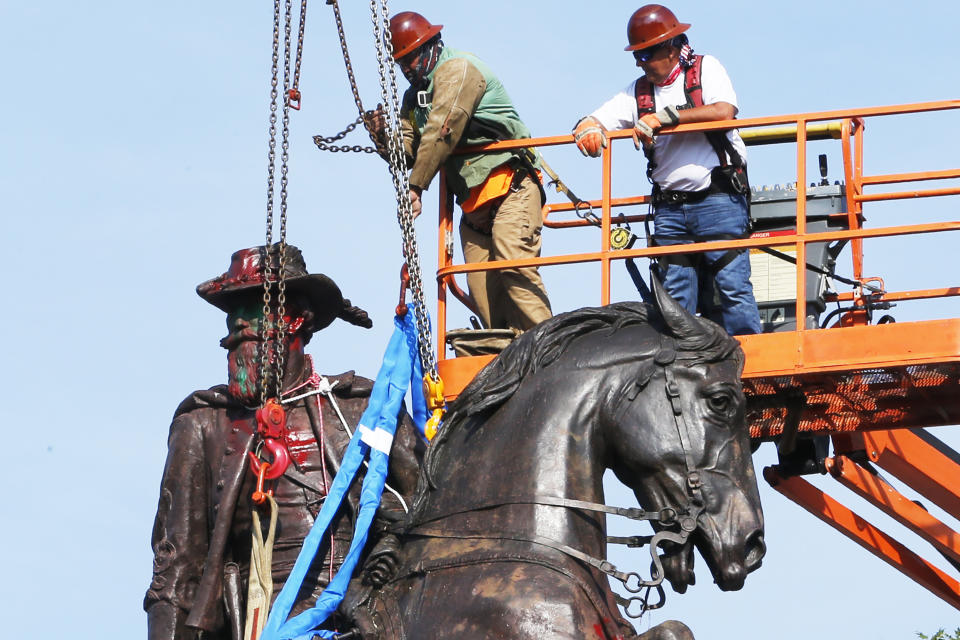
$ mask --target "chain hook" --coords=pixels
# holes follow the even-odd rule
[[[273,458],[272,462],[265,461],[252,452],[248,452],[249,460],[249,466],[252,473],[258,477],[262,474],[266,474],[266,479],[271,480],[279,478],[286,470],[290,462],[290,457],[288,451],[281,441],[270,438],[265,438],[262,442],[264,448]]]
[[[277,399],[272,398],[256,411],[257,433],[261,439],[257,453],[249,452],[250,468],[251,472],[259,477],[261,473],[266,473],[266,478],[271,480],[280,477],[288,468],[290,461],[290,455],[282,440],[285,434],[286,418],[285,411]],[[259,454],[262,448],[272,457],[272,462],[268,463],[262,460]],[[268,471],[263,471],[265,466],[269,467]]]
[[[287,95],[287,103],[289,107],[295,110],[299,111],[301,108],[301,93],[298,89],[294,88],[288,90]]]
[[[404,262],[400,272],[400,284],[399,301],[395,310],[396,316],[403,317],[406,315],[408,308],[405,301],[406,297],[406,293],[410,280],[409,270],[406,262]]]
[[[256,504],[261,505],[265,503],[268,495],[272,496],[273,493],[272,488],[264,492],[264,485],[271,465],[267,462],[263,462],[260,466],[257,474],[257,483],[256,488],[251,497],[252,501]],[[256,459],[256,457],[251,453],[250,455]]]
[[[425,428],[425,435],[428,440],[432,440],[438,430],[446,409],[445,404],[443,381],[439,376],[428,372],[424,377],[424,393],[428,410],[431,414],[426,423]]]

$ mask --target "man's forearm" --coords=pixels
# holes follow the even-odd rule
[[[732,104],[725,102],[718,102],[712,104],[686,109],[677,109],[678,123],[680,124],[715,121],[733,119],[737,113],[737,109]]]

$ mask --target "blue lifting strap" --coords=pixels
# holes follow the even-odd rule
[[[412,312],[395,318],[395,331],[389,343],[367,407],[343,457],[341,465],[319,514],[304,542],[295,564],[283,588],[274,603],[262,635],[262,640],[310,640],[316,636],[332,638],[335,631],[317,630],[337,607],[341,601],[366,543],[370,526],[380,502],[387,475],[390,448],[397,424],[397,420],[408,386],[412,384],[413,419],[419,430],[424,431],[427,411],[423,393],[417,334]],[[293,604],[320,545],[354,479],[356,472],[369,453],[369,460],[361,491],[359,512],[351,545],[342,565],[313,607],[287,621]]]

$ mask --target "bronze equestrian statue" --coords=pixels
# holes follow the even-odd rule
[[[169,640],[202,637],[206,640],[238,640],[243,637],[245,596],[251,554],[252,498],[257,479],[249,469],[248,454],[255,446],[257,425],[253,412],[260,404],[261,383],[274,388],[276,379],[260,381],[260,356],[276,346],[269,338],[276,329],[275,311],[263,318],[263,264],[267,254],[263,246],[235,252],[227,272],[196,287],[199,296],[227,313],[228,334],[220,343],[228,351],[228,384],[193,393],[176,409],[168,440],[168,451],[152,539],[154,554],[153,579],[144,601],[150,640]],[[271,570],[275,597],[284,583],[322,503],[350,438],[346,429],[354,429],[368,402],[372,382],[351,372],[327,378],[316,377],[304,348],[314,334],[339,318],[357,326],[372,326],[367,314],[344,299],[337,285],[325,275],[308,273],[299,249],[286,245],[286,328],[281,397],[292,398],[326,385],[327,395],[309,395],[284,405],[288,421],[284,442],[292,460],[285,473],[272,483],[279,516]],[[342,562],[352,537],[352,524],[360,487],[358,481],[339,512],[297,599],[293,614],[311,606]],[[410,504],[424,447],[409,417],[402,411],[392,449],[390,483]],[[404,514],[398,498],[386,491],[370,541],[390,547],[386,525]],[[279,266],[277,244],[270,254],[274,282]]]
[[[653,283],[660,312],[642,303],[623,303],[565,313],[544,322],[519,337],[469,385],[450,408],[440,433],[428,449],[413,508],[399,531],[401,547],[393,573],[356,579],[341,609],[353,619],[357,630],[342,637],[384,640],[509,638],[518,640],[635,638],[635,629],[620,615],[607,575],[626,581],[629,590],[640,592],[666,578],[679,593],[694,581],[693,550],[696,546],[721,590],[741,589],[747,574],[759,567],[764,553],[763,520],[749,443],[740,378],[744,356],[738,344],[717,325],[690,315]],[[607,544],[605,510],[650,520],[656,533],[650,544],[664,546],[662,560],[654,554],[651,578],[620,572],[604,560]],[[601,478],[608,467],[633,491],[643,511],[605,507]],[[641,638],[693,638],[686,626],[672,621],[647,631]]]

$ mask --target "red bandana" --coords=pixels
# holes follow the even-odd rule
[[[682,66],[678,63],[667,78],[661,83],[656,83],[656,86],[663,87],[667,86],[674,82],[681,73],[682,71]]]

